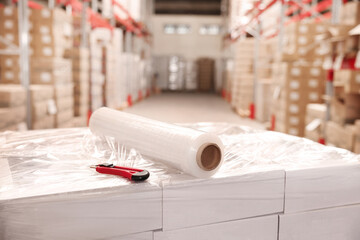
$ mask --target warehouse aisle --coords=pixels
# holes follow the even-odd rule
[[[264,125],[249,119],[240,118],[231,108],[229,104],[216,94],[184,93],[163,93],[161,94],[152,96],[144,101],[140,102],[125,110],[127,112],[162,121],[183,123],[200,122],[224,122],[237,123],[243,125],[250,126],[259,129],[264,129]]]

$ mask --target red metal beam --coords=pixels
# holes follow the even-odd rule
[[[144,35],[149,35],[149,34],[145,28],[140,24],[132,18],[132,17],[126,8],[119,3],[115,0],[112,1],[113,5],[114,5],[118,7],[124,12],[127,17],[126,19],[123,19],[116,15],[115,14],[115,18],[118,22],[126,27],[127,31],[134,32],[137,36],[141,37]]]
[[[99,28],[97,27],[107,28],[111,30],[113,29],[113,28],[107,20],[103,18],[102,17],[101,15],[93,11],[89,8],[87,10],[88,20],[93,28]],[[58,5],[59,4],[62,4],[66,6],[69,5],[72,7],[73,12],[81,13],[83,7],[83,3],[82,3],[77,0],[57,0]]]
[[[236,28],[235,30],[237,30],[242,29],[240,35],[245,32],[245,28],[252,23],[253,20],[258,21],[258,19],[261,15],[262,14],[277,2],[279,0],[272,0],[266,7],[262,9],[258,9],[258,11],[256,15],[252,17],[250,21],[247,23],[243,25]],[[235,41],[239,38],[239,37],[239,36],[232,40]]]

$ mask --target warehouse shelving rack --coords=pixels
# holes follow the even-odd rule
[[[257,68],[259,59],[257,47],[261,38],[270,38],[278,36],[278,51],[282,52],[282,47],[284,26],[294,22],[300,21],[306,18],[314,18],[317,22],[331,17],[331,24],[338,24],[340,21],[340,12],[342,5],[348,1],[346,0],[325,0],[321,1],[315,0],[270,0],[265,3],[262,1],[257,1],[253,2],[253,7],[245,13],[245,17],[250,17],[250,19],[247,23],[238,25],[227,34],[224,38],[224,40],[230,42],[230,44],[235,42],[247,33],[250,33],[255,39],[254,64],[254,78],[253,101],[249,107],[251,119],[255,119],[256,101],[256,89],[258,82]],[[261,21],[260,17],[277,3],[280,3],[278,26],[272,26],[277,29],[274,33],[268,36],[263,36],[263,29],[261,29]],[[329,100],[332,95],[332,90],[333,86],[331,77],[326,78],[326,117],[325,122],[330,121],[330,110],[331,106]],[[275,116],[271,116],[271,130],[275,130]],[[326,129],[325,127],[323,130],[323,138],[319,139],[319,142],[325,143]],[[329,69],[330,73],[334,69]],[[227,92],[222,95],[226,96]]]
[[[90,21],[93,28],[99,27],[103,27],[111,29],[117,23],[122,26],[126,34],[132,36],[132,32],[138,37],[144,37],[145,41],[150,44],[151,35],[147,28],[142,24],[134,20],[128,11],[119,3],[115,0],[108,0],[111,5],[112,14],[110,19],[106,19],[98,13],[99,9],[98,0],[83,0],[81,3],[79,0],[48,0],[48,8],[52,9],[59,5],[65,6],[71,12],[77,12],[81,14],[82,20],[82,30],[81,45],[87,47],[88,45],[87,40],[86,21]],[[9,41],[0,35],[0,42],[4,44],[7,47],[4,49],[0,49],[0,55],[19,55],[19,72],[21,84],[26,89],[26,124],[28,129],[31,129],[32,117],[31,104],[30,81],[29,47],[29,33],[28,8],[41,9],[43,6],[35,2],[27,0],[9,0],[7,4],[17,4],[18,13],[19,47]],[[119,7],[124,12],[125,18],[123,18],[114,13],[114,6]],[[125,47],[126,51],[131,51],[131,45]],[[0,4],[0,7],[5,7],[5,5]],[[89,6],[90,1],[91,1],[91,10]]]

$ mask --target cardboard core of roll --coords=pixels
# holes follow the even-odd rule
[[[219,147],[215,144],[203,144],[199,149],[197,153],[197,163],[200,168],[206,171],[210,171],[215,169],[220,163],[221,159],[221,151]]]

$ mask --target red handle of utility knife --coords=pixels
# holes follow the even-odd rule
[[[108,174],[121,176],[127,178],[131,180],[132,179],[132,175],[137,172],[135,171],[130,171],[130,169],[126,169],[123,171],[120,169],[116,167],[112,168],[99,166],[97,168],[96,166],[96,171],[103,174]]]

